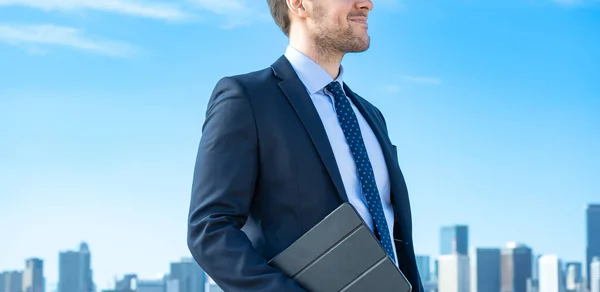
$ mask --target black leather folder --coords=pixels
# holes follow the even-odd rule
[[[276,267],[295,280],[305,289],[311,292],[363,292],[367,291],[388,292],[410,292],[412,288],[409,282],[387,254],[377,239],[353,207],[349,203],[344,203],[286,249],[269,261],[270,265]]]

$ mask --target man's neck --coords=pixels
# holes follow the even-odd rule
[[[314,43],[306,42],[295,42],[292,40],[290,40],[290,45],[297,50],[304,54],[309,58],[324,69],[333,79],[337,78],[340,72],[340,66],[343,54],[336,53],[326,49],[318,47]]]

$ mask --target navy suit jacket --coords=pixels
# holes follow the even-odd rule
[[[268,265],[267,261],[286,248],[336,208],[348,200],[327,135],[316,110],[306,90],[287,59],[283,56],[268,68],[247,74],[222,78],[217,84],[209,100],[194,172],[188,224],[188,246],[194,258],[223,290],[229,292],[268,292],[272,291],[299,292],[305,290],[279,270]],[[411,212],[406,184],[398,164],[396,149],[389,139],[384,118],[378,109],[345,86],[346,93],[371,126],[381,146],[389,172],[395,216],[393,236],[395,240],[400,268],[413,286],[413,291],[423,291],[417,269],[412,238]]]

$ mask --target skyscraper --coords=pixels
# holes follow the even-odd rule
[[[501,250],[501,292],[527,292],[527,280],[532,277],[532,250],[525,245],[513,242],[509,242],[505,248]]]
[[[138,279],[137,282],[136,292],[165,292],[166,288],[166,284],[164,279]]]
[[[223,292],[223,290],[209,277],[208,277],[206,282],[205,289],[206,292]]]
[[[434,261],[433,271],[433,275],[431,275],[432,279],[432,281],[438,281],[439,271],[439,262],[437,258]]]
[[[439,264],[438,292],[469,292],[470,287],[469,262],[468,256],[456,253],[454,254],[438,256]]]
[[[537,280],[539,279],[539,260],[542,255],[540,254],[535,254],[533,255],[532,268],[532,279]]]
[[[417,255],[416,258],[417,265],[420,276],[423,283],[431,282],[431,278],[430,273],[431,273],[430,266],[430,257],[426,255]]]
[[[499,248],[478,248],[473,250],[470,257],[471,265],[471,287],[470,292],[500,292],[501,282],[501,252]]]
[[[591,278],[590,275],[590,267],[593,257],[600,257],[600,204],[590,204],[587,208],[586,216],[587,218],[587,246],[586,269],[586,273],[588,281],[587,287],[590,287],[589,283]]]
[[[594,257],[591,264],[590,265],[590,273],[588,278],[590,279],[590,292],[600,292],[600,257]]]
[[[115,290],[121,292],[132,292],[136,291],[137,281],[137,275],[135,274],[125,274],[121,280],[116,281],[115,286]]]
[[[451,226],[445,226],[440,229],[440,255],[444,255],[456,253],[464,255],[468,255],[468,226],[464,225],[455,225]]]
[[[22,281],[23,273],[20,271],[8,271],[4,273],[3,272],[4,278],[4,292],[22,292],[22,285],[23,279]]]
[[[529,278],[526,285],[527,287],[527,292],[539,292],[539,282],[537,279]],[[532,262],[536,262],[535,260]]]
[[[560,259],[555,255],[544,255],[539,258],[539,292],[563,292],[564,282],[563,284],[562,268],[562,264]]]
[[[45,284],[43,264],[43,260],[35,258],[30,259],[26,260],[26,267],[23,274],[22,285],[23,292],[45,292]]]
[[[169,278],[170,281],[175,281],[177,282],[176,286],[178,286],[178,292],[204,292],[205,288],[206,274],[194,260],[190,258],[185,258],[178,262],[171,263]]]
[[[582,264],[579,262],[569,262],[565,264],[565,272],[566,276],[565,279],[566,283],[565,284],[567,292],[575,292],[579,290],[582,286]]]
[[[58,292],[94,292],[95,288],[92,277],[91,262],[91,254],[88,246],[85,242],[80,244],[80,249],[77,251],[68,251],[60,252],[59,257],[59,275]]]

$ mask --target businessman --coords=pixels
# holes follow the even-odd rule
[[[389,139],[386,123],[380,111],[356,93],[344,82],[341,61],[345,53],[366,51],[370,43],[367,20],[373,5],[372,0],[268,0],[271,13],[276,23],[289,38],[289,45],[282,56],[265,70],[220,79],[209,99],[195,166],[188,224],[188,245],[193,257],[225,292],[296,292],[305,291],[298,283],[267,263],[345,201],[352,204],[411,283],[415,292],[423,291],[416,265],[412,236],[411,213],[406,185],[398,163],[396,148]]]

